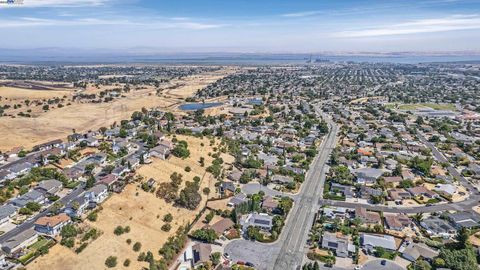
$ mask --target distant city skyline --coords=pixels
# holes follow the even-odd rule
[[[295,1],[275,0],[253,1],[188,0],[182,1],[105,0],[23,0],[23,4],[16,5],[0,4],[0,48],[17,49],[52,48],[96,50],[165,52],[274,52],[297,53],[320,52],[419,52],[480,51],[480,2],[468,0],[375,1],[371,0],[347,1]]]

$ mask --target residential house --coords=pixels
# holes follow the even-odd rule
[[[70,217],[66,214],[65,213],[61,213],[61,214],[49,217],[48,216],[40,217],[34,224],[35,231],[50,236],[55,236],[59,234],[62,228],[66,225],[71,222],[71,221]]]
[[[399,176],[391,176],[389,177],[384,177],[384,181],[386,185],[391,184],[392,186],[396,186],[401,182],[404,180]]]
[[[212,252],[211,244],[199,243],[192,246],[192,252],[193,256],[192,263],[195,268],[209,261],[210,261],[210,256]]]
[[[245,232],[246,231],[248,227],[253,226],[258,227],[263,230],[268,231],[272,230],[273,222],[273,217],[267,214],[260,213],[249,213],[251,214],[243,215],[240,220],[240,225],[242,226],[242,230]]]
[[[279,204],[279,202],[272,197],[270,196],[265,196],[265,197],[262,203],[262,209],[264,209],[269,213],[270,213],[274,212],[277,208]]]
[[[407,188],[407,191],[415,197],[422,196],[424,196],[430,198],[438,198],[439,196],[438,194],[430,190],[423,186],[415,186],[417,187]]]
[[[35,243],[38,239],[38,235],[36,231],[32,228],[31,228],[13,236],[2,243],[2,250],[8,254],[13,254]]]
[[[383,171],[381,169],[369,168],[363,168],[359,169],[353,170],[353,174],[357,177],[356,178],[357,183],[362,184],[371,184],[375,183],[377,179],[383,175]]]
[[[231,219],[227,218],[222,218],[222,219],[218,221],[212,225],[206,225],[205,227],[213,229],[217,234],[218,235],[223,235],[227,230],[231,228],[235,225],[233,221]]]
[[[426,231],[428,235],[435,237],[442,237],[446,239],[455,236],[457,232],[455,228],[447,221],[443,219],[441,219],[437,217],[429,217],[420,222],[420,224]]]
[[[415,175],[412,173],[410,169],[403,169],[401,173],[403,181],[404,180],[413,180],[415,179]]]
[[[355,217],[360,219],[363,223],[368,224],[381,224],[381,217],[379,213],[378,212],[366,211],[368,210],[362,207],[357,207],[355,211]]]
[[[150,150],[150,156],[156,157],[162,159],[162,160],[166,160],[169,157],[171,150],[172,149],[162,144],[159,145],[155,147]]]
[[[10,219],[11,218],[15,216],[17,209],[13,206],[9,204],[5,204],[5,205],[0,206],[0,225],[1,225],[9,221]]]
[[[118,166],[113,169],[111,173],[112,174],[117,176],[118,177],[126,173],[130,172],[130,170],[128,166],[126,165],[124,166]]]
[[[451,184],[438,184],[432,189],[441,195],[448,198],[452,198],[453,195],[457,192],[457,188],[455,185]]]
[[[20,208],[24,207],[27,203],[32,202],[40,203],[41,204],[45,202],[46,198],[43,193],[36,190],[30,190],[30,191],[10,201],[10,204]]]
[[[372,253],[377,249],[375,248],[381,247],[387,250],[391,251],[395,251],[397,248],[394,237],[389,235],[379,235],[373,234],[361,233],[360,236],[360,241],[361,245],[367,252],[368,253]]]
[[[67,205],[64,211],[67,215],[73,218],[78,218],[82,216],[85,211],[88,207],[89,203],[89,201],[86,197],[80,196]]]
[[[402,200],[407,199],[411,199],[411,195],[409,192],[402,188],[398,188],[396,189],[390,189],[388,192],[389,197],[394,201],[398,202],[402,202]]]
[[[99,204],[105,200],[107,198],[108,194],[108,188],[107,186],[102,184],[100,184],[93,186],[93,187],[86,191],[84,196],[91,202],[96,203],[94,204]]]
[[[73,180],[77,180],[83,176],[84,172],[84,168],[82,167],[75,166],[73,167],[72,167],[64,169],[64,172],[67,177]]]
[[[350,255],[355,253],[355,247],[351,242],[348,237],[349,236],[343,236],[335,233],[325,232],[324,231],[321,243],[322,248],[334,251],[336,256],[344,258],[349,257]]]
[[[24,161],[26,162],[21,162],[15,163],[7,168],[10,173],[8,177],[8,179],[12,179],[16,177],[27,173],[34,167],[36,166],[29,162]]]
[[[234,171],[230,173],[227,177],[227,179],[228,179],[235,182],[239,182],[242,175],[242,172],[240,171]]]
[[[231,207],[234,207],[243,203],[247,202],[248,200],[247,196],[243,193],[239,193],[230,199],[227,205]]]
[[[63,186],[62,182],[59,181],[55,179],[50,179],[48,180],[44,180],[39,183],[34,189],[45,194],[48,196],[50,196],[54,195],[61,190],[62,190]]]
[[[411,225],[411,221],[409,217],[407,215],[403,214],[385,214],[385,223],[387,228],[391,230],[401,231]]]
[[[434,258],[438,256],[439,252],[433,249],[422,243],[407,242],[409,243],[404,247],[402,246],[401,250],[399,250],[401,253],[402,257],[408,260],[408,261],[413,262],[417,261],[417,259],[421,257],[426,260],[432,262]]]
[[[294,183],[294,181],[293,177],[281,175],[276,174],[272,176],[271,181],[273,183],[285,185],[290,183]]]
[[[119,179],[118,175],[112,174],[107,174],[105,175],[104,175],[99,178],[98,179],[96,183],[98,184],[102,184],[107,186],[110,191],[112,187]]]
[[[43,151],[48,150],[53,148],[58,147],[62,144],[62,140],[61,139],[57,139],[46,143],[40,144],[36,146],[33,147],[33,151]]]
[[[469,212],[455,212],[457,213],[449,214],[447,216],[449,220],[450,220],[457,230],[464,228],[469,228],[467,229],[475,228],[480,226],[480,217],[478,214]]]
[[[323,209],[323,215],[331,219],[335,219],[337,218],[342,219],[346,218],[349,214],[349,209],[342,207],[329,206],[325,206]]]
[[[219,190],[222,195],[227,197],[231,196],[235,194],[236,188],[233,182],[222,182],[219,187]]]
[[[338,193],[339,192],[343,194],[346,198],[352,198],[355,196],[354,189],[353,191],[354,187],[353,186],[349,186],[336,183],[332,183],[330,187],[330,192]]]

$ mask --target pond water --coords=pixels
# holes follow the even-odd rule
[[[179,108],[181,110],[188,111],[204,109],[220,106],[224,104],[220,102],[214,102],[210,103],[188,103],[180,105]]]

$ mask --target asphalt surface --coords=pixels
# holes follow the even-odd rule
[[[13,229],[5,233],[0,236],[0,244],[16,235],[33,227],[36,220],[41,217],[46,216],[51,209],[53,208],[53,204],[46,209],[40,212],[36,215],[32,217],[28,220],[19,225]],[[84,191],[83,184],[80,184],[68,194],[62,198],[57,201],[61,202],[63,205],[67,205],[69,203]]]
[[[449,165],[447,169],[451,176],[452,176],[458,180],[463,186],[472,192],[478,193],[478,190],[464,177],[454,168],[446,157],[430,142],[421,134],[417,134],[418,139],[428,147],[432,152],[432,153],[437,160],[438,161],[444,163],[448,163]]]
[[[377,260],[372,260],[365,263],[361,269],[362,270],[402,270],[406,269],[401,266],[390,260],[376,259]],[[385,265],[382,265],[382,261],[384,261]]]
[[[280,191],[274,190],[271,189],[259,183],[247,183],[249,184],[245,184],[242,188],[242,192],[248,195],[251,194],[255,194],[259,192],[259,191],[263,191],[266,195],[272,196],[286,196],[294,198],[296,196],[293,194],[285,193]]]
[[[335,145],[338,128],[328,117],[324,117],[329,127],[329,132],[322,143],[319,148],[319,153],[313,161],[307,174],[300,193],[295,204],[288,217],[286,223],[278,240],[281,246],[280,252],[274,264],[269,266],[269,269],[286,269],[284,270],[296,269],[302,266],[305,252],[305,245],[309,231],[313,223],[314,216],[317,212],[319,208],[317,198],[322,198],[325,178],[325,168],[331,152]]]

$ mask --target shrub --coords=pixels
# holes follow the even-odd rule
[[[131,239],[127,239],[126,242],[129,246],[130,245],[132,241]]]
[[[167,224],[162,225],[161,230],[167,232],[171,230],[171,225],[169,223],[165,223]]]
[[[78,233],[78,232],[74,225],[72,224],[66,224],[62,229],[60,235],[64,238],[75,237]]]
[[[77,252],[77,254],[81,252],[86,248],[88,244],[87,243],[83,243],[82,245],[78,247],[75,251],[76,254]]]
[[[131,262],[130,259],[126,259],[123,264],[126,268],[127,267],[129,266]]]
[[[113,256],[110,256],[106,259],[105,264],[106,266],[110,268],[112,268],[116,266],[117,264],[117,257]]]
[[[192,169],[188,166],[186,166],[185,169],[186,172],[190,172],[191,170]]]
[[[114,234],[118,236],[119,235],[123,234],[124,232],[124,231],[123,227],[119,226],[117,226],[114,230]]]
[[[213,218],[215,215],[216,214],[212,211],[211,211],[206,215],[205,219],[206,223],[210,223],[210,222]]]
[[[87,217],[88,220],[92,222],[95,222],[97,220],[98,216],[97,212],[94,211],[94,212],[89,213]]]
[[[163,221],[166,222],[171,222],[173,220],[173,216],[169,213],[167,214],[163,217]]]
[[[133,251],[137,252],[141,249],[141,245],[142,246],[140,242],[136,242],[133,246]]]
[[[67,238],[62,238],[62,241],[61,239],[60,244],[69,248],[73,248],[73,247],[75,243],[73,238],[71,237]]]

